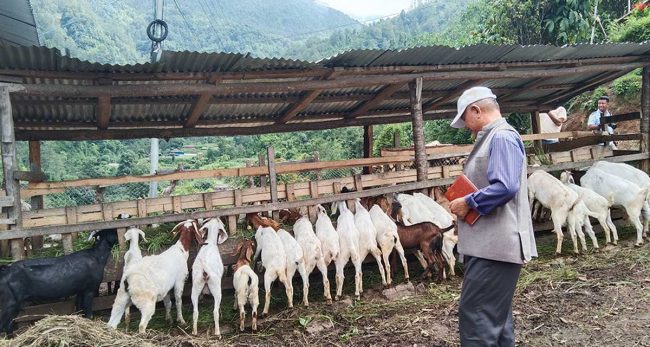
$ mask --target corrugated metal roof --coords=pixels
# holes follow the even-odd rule
[[[51,86],[61,85],[84,86],[81,90],[97,90],[98,86],[145,86],[149,90],[181,86],[186,92],[148,96],[135,94],[111,98],[109,128],[125,132],[117,137],[140,137],[130,129],[176,129],[173,136],[197,136],[196,132],[184,128],[201,94],[192,92],[216,82],[218,86],[236,86],[254,83],[275,86],[258,91],[250,90],[245,92],[225,91],[214,96],[200,113],[195,129],[213,128],[219,134],[265,133],[293,129],[305,130],[388,122],[394,119],[404,121],[409,111],[408,81],[423,74],[428,74],[423,83],[423,104],[435,106],[428,115],[453,114],[456,98],[466,86],[479,82],[493,89],[497,97],[508,96],[501,101],[503,111],[530,111],[565,101],[588,85],[590,89],[650,62],[650,44],[609,44],[556,47],[552,46],[476,45],[457,49],[443,46],[419,47],[401,50],[358,50],[346,52],[316,63],[296,60],[254,58],[247,54],[183,52],[164,52],[160,62],[124,65],[98,64],[63,55],[59,50],[42,47],[20,47],[0,44],[0,81],[16,82],[28,85]],[[115,133],[97,129],[98,119],[97,95],[77,93],[63,97],[55,92],[47,94],[18,94],[11,94],[17,137],[46,139],[61,131],[84,129],[84,135],[75,135],[67,139],[79,139],[84,136],[115,137]],[[315,90],[320,90],[315,99],[301,106],[286,123],[278,121]],[[340,87],[331,83],[324,87],[301,87],[308,83],[314,84],[328,78],[338,79]],[[377,99],[386,87],[394,84],[398,87],[392,95]],[[519,77],[502,78],[498,72],[521,72]],[[355,118],[354,113],[361,105],[370,106],[367,112]],[[594,71],[579,69],[593,65],[605,66]],[[491,71],[494,76],[486,78],[472,76]],[[26,134],[32,129],[51,129],[47,131]],[[553,69],[565,68],[563,74],[553,74]],[[454,72],[469,72],[460,77]],[[439,71],[442,78],[433,77]]]
[[[34,18],[31,6],[29,0],[4,0],[0,2],[0,43],[5,43],[9,45],[16,45],[25,46],[38,45],[39,41]]]

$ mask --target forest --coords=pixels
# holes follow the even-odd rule
[[[352,49],[398,49],[426,45],[446,45],[456,47],[480,43],[529,45],[536,44],[566,45],[592,42],[641,42],[650,39],[650,9],[638,4],[628,19],[617,21],[627,10],[627,1],[613,0],[598,1],[598,24],[593,19],[594,0],[548,0],[532,1],[510,0],[465,0],[455,1],[431,0],[410,11],[369,23],[361,23],[342,13],[311,0],[188,0],[184,1],[165,1],[164,18],[172,29],[164,45],[165,50],[219,52],[248,52],[257,57],[282,57],[315,61]],[[123,0],[31,0],[42,45],[68,50],[70,55],[86,60],[115,64],[132,64],[147,61],[150,44],[144,30],[153,17],[153,1]],[[184,138],[160,142],[160,170],[176,169],[180,163],[186,169],[242,166],[246,159],[256,160],[267,146],[273,146],[280,160],[301,160],[319,151],[321,161],[360,157],[362,152],[362,128],[351,127],[319,131],[251,136]],[[122,141],[42,142],[43,170],[47,181],[132,174],[139,175],[149,173],[149,139]],[[469,132],[451,129],[446,121],[428,121],[425,125],[425,140],[446,143],[470,143]],[[400,132],[402,145],[411,145],[410,124],[375,126],[375,152],[385,146],[392,146],[393,133]],[[608,87],[611,96],[637,100],[640,87],[639,72],[623,77]],[[595,101],[591,92],[570,102],[570,112],[580,112],[592,108]],[[507,119],[523,133],[529,128],[529,114],[511,114]],[[147,190],[124,189],[113,194],[112,200],[143,197]],[[176,194],[205,188],[206,182],[189,182],[180,183]],[[54,199],[46,200],[46,208],[82,200],[78,193],[68,193],[66,202]],[[174,157],[170,153],[191,145],[199,150],[199,156]],[[21,168],[28,169],[27,143],[20,143],[18,148]]]

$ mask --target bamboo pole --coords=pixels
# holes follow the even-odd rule
[[[29,141],[29,154],[30,172],[36,176],[34,177],[39,177],[36,182],[42,182],[41,150],[41,145],[40,141]],[[44,208],[44,199],[43,195],[39,195],[35,196],[32,196],[30,201],[32,210],[39,210]],[[43,245],[43,236],[36,236],[31,239],[31,245],[33,250],[40,250]]]
[[[641,108],[641,114],[642,116],[640,124],[640,131],[642,135],[641,142],[641,152],[646,153],[650,152],[650,102],[650,66],[645,66],[642,71],[642,85]],[[641,169],[646,172],[650,171],[650,160],[645,160],[641,162]]]

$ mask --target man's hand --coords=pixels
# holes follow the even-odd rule
[[[457,217],[462,219],[466,216],[470,209],[469,205],[466,202],[464,197],[460,198],[458,198],[454,200],[450,203],[449,207],[452,213],[456,215]]]

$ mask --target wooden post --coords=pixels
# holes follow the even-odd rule
[[[249,187],[254,187],[254,180],[253,176],[248,176],[248,183]],[[251,167],[252,165],[251,161],[250,159],[246,159],[245,164],[246,162],[246,167]]]
[[[264,155],[263,154],[259,154],[258,157],[258,165],[261,166],[265,166],[266,164],[266,159]],[[265,175],[261,175],[259,176],[260,180],[260,187],[265,187],[267,184],[267,176]]]
[[[271,202],[276,203],[278,200],[277,181],[277,177],[275,169],[275,155],[273,147],[269,147],[267,148],[269,179],[271,199]],[[279,220],[279,211],[275,210],[271,213],[274,220]]]
[[[369,158],[373,157],[373,125],[365,125],[364,128],[364,137],[363,152],[364,158]],[[363,168],[363,174],[370,174],[372,170],[372,166],[368,166]]]
[[[320,156],[318,151],[314,151],[313,156],[313,161],[316,162],[320,162]],[[321,170],[315,170],[316,178],[316,180],[320,180],[321,178]]]
[[[14,171],[18,170],[17,161],[15,136],[9,88],[0,86],[0,137],[4,179],[5,177],[5,191],[7,197],[13,197],[13,206],[7,209],[8,218],[14,220],[14,224],[10,226],[10,229],[17,228],[22,230],[22,219],[20,193],[20,186],[18,181],[14,179]],[[21,239],[11,240],[11,252],[13,260],[20,260],[24,258],[24,241]]]
[[[428,164],[426,156],[426,152],[423,129],[424,128],[424,124],[422,112],[422,78],[417,78],[413,81],[409,82],[409,90],[413,130],[413,134],[415,153],[415,158],[417,177],[417,181],[421,182],[427,179]],[[422,192],[426,194],[426,190]]]
[[[310,194],[312,199],[315,199],[319,197],[318,184],[314,181],[310,181],[309,184],[310,190]],[[317,218],[317,212],[315,206],[308,206],[308,215],[312,223],[315,223]],[[336,189],[335,192],[336,194]]]
[[[41,152],[40,141],[29,141],[29,154],[30,172],[34,174],[38,179],[33,182],[42,182]],[[37,196],[33,196],[30,201],[32,210],[39,210],[44,208],[44,199],[42,195]],[[42,249],[43,243],[43,236],[36,236],[31,238],[31,245],[33,250],[38,250]]]
[[[533,134],[540,134],[541,132],[541,120],[539,111],[534,111],[536,112],[531,112],[531,129]],[[535,140],[534,143],[534,148],[539,151],[543,151],[543,148],[541,140]]]
[[[647,153],[650,152],[650,87],[650,66],[645,66],[642,71],[642,85],[641,108],[641,114],[640,131],[642,135],[641,144],[641,152]],[[650,171],[650,160],[643,160],[641,163],[641,169],[647,173]]]

